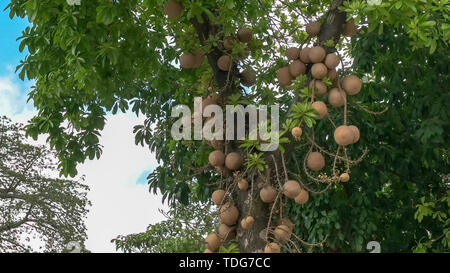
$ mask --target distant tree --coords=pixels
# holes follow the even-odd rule
[[[189,205],[185,206],[178,203],[175,207],[171,207],[168,211],[159,210],[168,219],[156,224],[149,225],[145,232],[123,236],[119,236],[111,241],[116,244],[116,249],[125,252],[139,252],[152,253],[203,252],[204,248],[204,236],[213,230],[215,217],[211,204],[206,206],[197,202],[193,202]]]
[[[6,117],[0,117],[0,252],[59,252],[64,250],[69,242],[78,242],[82,248],[87,237],[84,222],[90,203],[86,197],[89,187],[77,181],[54,178],[56,173],[55,154],[44,146],[36,146],[27,143],[22,125],[14,123]]]

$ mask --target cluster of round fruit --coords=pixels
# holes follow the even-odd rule
[[[277,77],[280,84],[285,87],[289,87],[295,78],[306,73],[307,69],[307,65],[311,65],[311,73],[312,79],[309,84],[309,88],[314,92],[315,97],[321,97],[328,92],[328,101],[331,106],[335,107],[339,107],[344,105],[346,101],[346,95],[355,95],[361,90],[361,81],[356,76],[352,75],[345,77],[342,81],[342,86],[345,92],[340,90],[337,75],[336,68],[339,64],[340,60],[339,56],[335,53],[326,54],[325,48],[319,46],[311,48],[307,47],[300,50],[295,47],[288,48],[286,52],[288,59],[293,61],[289,65],[281,68],[277,72]],[[322,102],[317,102],[312,104],[319,114],[317,119],[322,119],[327,115],[328,111],[326,105]],[[333,84],[333,88],[328,91],[327,85],[322,81],[326,76]]]
[[[210,117],[206,118],[202,116],[202,114],[207,106],[214,105],[221,105],[221,96],[217,93],[212,93],[202,100],[202,112],[194,112],[191,117],[191,120],[187,119],[186,122],[193,122],[197,115],[197,117],[204,120],[204,124],[214,117]],[[231,174],[231,170],[225,167],[224,164],[219,164],[223,157],[221,153],[215,153],[219,155],[210,155],[212,160],[215,164],[219,166],[215,166],[217,171],[222,174]],[[224,149],[224,141],[215,139],[207,140],[205,137],[204,139],[205,143],[216,150],[221,151]],[[207,132],[203,130],[202,133],[204,138]],[[212,89],[210,86],[209,90],[212,91]]]
[[[290,240],[293,230],[293,224],[287,219],[283,219],[276,227],[273,231],[275,242],[271,242],[266,245],[264,252],[269,253],[280,253],[280,244],[284,244]],[[284,195],[288,198],[294,199],[297,204],[305,204],[309,199],[309,195],[307,190],[302,189],[300,185],[297,181],[293,180],[289,180],[284,183],[282,190]],[[270,203],[274,201],[277,197],[278,193],[271,185],[267,185],[261,189],[260,193],[260,197],[262,201],[266,203]]]
[[[343,125],[336,128],[334,132],[334,138],[335,142],[339,145],[346,146],[358,142],[360,137],[360,131],[356,126],[352,125],[348,126],[347,125]],[[307,156],[306,161],[306,165],[310,170],[315,171],[319,171],[323,169],[326,164],[324,156],[319,152],[310,152]],[[294,127],[291,132],[294,138],[297,139],[302,135],[302,131],[300,127]],[[340,175],[339,180],[342,182],[349,182],[349,176],[346,172]],[[324,104],[324,103],[319,101],[314,103],[319,103]],[[296,200],[297,203],[297,197]]]
[[[301,188],[298,182],[294,180],[289,180],[285,182],[282,190],[285,196],[292,199],[298,204],[304,204],[308,201],[309,195],[307,191]],[[277,198],[278,194],[277,190],[271,185],[264,185],[260,191],[260,196],[261,200],[265,203],[271,203]]]
[[[224,38],[223,45],[224,49],[228,52],[231,52],[236,43],[248,44],[253,38],[253,34],[251,30],[246,27],[242,27],[244,28],[239,29],[236,36],[228,36]],[[220,57],[217,62],[217,65],[219,69],[226,72],[230,71],[233,66],[233,57],[229,54],[225,54]],[[245,48],[243,52],[240,57],[245,57],[249,54],[248,48]]]
[[[230,173],[230,172],[238,170],[243,164],[243,158],[240,154],[236,152],[231,152],[226,155],[221,151],[223,150],[215,150],[209,154],[208,161],[209,159],[209,164],[210,164],[217,169],[216,170],[220,173]]]
[[[180,57],[180,66],[185,69],[192,69],[199,68],[203,63],[205,54],[202,50],[197,50],[194,54],[192,53],[183,53]]]
[[[217,65],[220,70],[228,72],[233,66],[233,59],[230,53],[233,51],[233,48],[238,42],[244,49],[239,57],[244,57],[248,56],[249,52],[247,45],[253,38],[253,34],[250,28],[244,27],[239,29],[236,35],[225,37],[223,41],[223,48],[226,53],[217,60]],[[180,57],[180,66],[185,69],[192,69],[199,68],[203,63],[205,56],[205,52],[201,50],[196,50],[198,51],[183,53]],[[169,0],[164,6],[164,11],[167,16],[172,19],[180,17],[182,13],[183,9],[182,5],[173,0]],[[256,72],[250,68],[243,71],[240,76],[241,78],[241,83],[245,86],[249,87],[255,84],[256,80]]]
[[[335,53],[327,54],[325,49],[320,46],[311,47],[306,47],[301,49],[296,47],[291,47],[286,50],[286,56],[291,63],[287,66],[280,68],[277,72],[277,77],[281,86],[286,87],[291,86],[293,80],[297,77],[304,74],[308,71],[307,66],[310,66],[312,79],[309,84],[316,97],[320,97],[328,92],[328,101],[331,106],[338,107],[345,105],[346,101],[346,95],[355,95],[360,91],[362,83],[360,79],[353,75],[347,76],[340,83],[338,77],[336,69],[340,62],[339,56]],[[306,31],[310,37],[318,36],[321,30],[321,26],[319,22],[311,22],[306,25]],[[353,20],[350,20],[342,26],[342,33],[346,36],[352,36],[356,34],[357,30]],[[312,105],[319,114],[318,119],[325,117],[328,111],[326,105],[322,102],[317,102]],[[327,85],[322,81],[326,76],[332,83],[332,88],[328,91]],[[340,91],[340,84],[345,92]]]
[[[293,233],[294,225],[289,219],[285,218],[284,218],[279,221],[278,222],[275,228],[273,231],[274,242],[267,243],[264,249],[265,254],[266,253],[280,253],[280,245],[286,244],[291,238]]]
[[[197,68],[201,66],[204,60],[205,52],[199,50],[195,51],[197,52],[191,53],[183,53],[180,57],[180,67],[187,69],[193,69]],[[168,0],[164,5],[164,13],[171,19],[175,19],[180,17],[183,11],[183,6],[178,2],[174,0]]]
[[[312,107],[317,111],[316,120],[322,119],[328,115],[328,110],[327,106],[324,102],[316,99],[328,94],[328,103],[333,107],[340,107],[346,105],[347,99],[347,95],[355,95],[359,93],[362,87],[362,82],[357,76],[353,75],[346,76],[341,80],[338,78],[336,69],[339,65],[340,61],[340,57],[335,53],[331,53],[327,54],[326,50],[322,46],[306,47],[302,49],[295,47],[291,47],[286,50],[286,56],[290,62],[290,65],[280,68],[277,72],[277,78],[281,86],[289,88],[296,77],[306,74],[310,67],[311,79],[309,83],[309,87],[312,91],[314,96],[312,103]],[[355,126],[342,125],[336,128],[334,134],[335,142],[339,145],[345,146],[355,143],[359,140],[360,134],[359,129]],[[307,155],[306,164],[308,168],[314,171],[319,171],[325,167],[325,157],[319,152],[311,152]],[[357,30],[353,20],[350,20],[342,26],[342,33],[346,36],[352,36],[356,34]],[[320,22],[312,22],[306,25],[306,32],[312,37],[319,35],[321,28]],[[302,128],[298,127],[294,127],[291,132],[292,136],[297,140],[302,136]],[[343,173],[339,179],[343,182],[347,182],[349,179],[348,173]],[[331,89],[328,91],[328,86],[324,80],[326,77],[331,83]]]
[[[225,242],[232,240],[236,237],[236,224],[239,217],[239,211],[229,200],[224,190],[218,189],[212,193],[212,200],[215,205],[219,206],[219,215],[220,225],[217,227],[216,232],[209,234],[205,239],[206,248],[205,249],[205,253],[213,253],[218,251],[221,245]],[[280,253],[280,245],[287,243],[290,239],[292,235],[294,224],[288,219],[284,218],[279,221],[273,231],[274,242],[268,242],[264,249],[264,252],[269,253]],[[296,202],[303,204],[308,201],[308,195],[307,191],[301,189],[299,183],[292,180],[286,182],[283,188],[284,194],[290,198],[295,198]],[[240,223],[243,230],[251,230],[254,224],[255,220],[253,216],[245,216]],[[246,190],[249,184],[241,179],[238,183],[239,188],[242,190]],[[243,183],[244,187],[239,184]]]
[[[344,36],[351,37],[357,34],[357,28],[355,24],[353,19],[351,19],[341,26],[341,32]],[[321,25],[318,21],[314,21],[309,23],[306,25],[306,32],[312,37],[319,35],[319,34],[321,30]]]
[[[235,226],[239,217],[239,212],[237,208],[229,202],[228,198],[225,191],[220,189],[213,192],[212,196],[212,200],[215,205],[219,206],[219,216],[220,224],[217,229],[215,233],[209,234],[205,239],[206,246],[205,253],[210,253],[218,251],[222,243],[226,242],[235,238],[236,237]],[[249,218],[247,225],[253,225],[253,218]],[[248,217],[241,220],[243,221],[247,219]]]
[[[204,60],[205,54],[202,50],[198,50],[194,53],[183,53],[180,57],[180,67],[187,69],[194,69],[200,67]],[[237,37],[231,36],[225,38],[223,44],[225,51],[231,52],[233,48],[234,43],[248,43],[252,38],[252,31],[248,28],[242,28],[237,32]],[[220,57],[217,61],[217,65],[219,69],[226,72],[230,71],[233,66],[233,57],[229,54],[225,54]],[[242,82],[245,86],[249,86],[253,85],[256,80],[256,76],[253,70],[247,70],[242,73]],[[245,57],[248,52],[248,48],[243,55],[240,57]]]
[[[339,64],[340,60],[339,56],[335,53],[326,54],[324,47],[316,46],[312,48],[307,47],[300,50],[299,48],[293,47],[288,48],[286,52],[287,58],[292,61],[289,65],[281,68],[277,72],[277,78],[281,86],[288,87],[292,84],[293,80],[300,75],[306,74],[307,70],[307,65],[311,65],[311,75],[313,79],[310,82],[309,87],[313,90],[315,97],[320,97],[328,92],[328,87],[322,80],[326,77],[331,80],[333,86],[328,95],[329,104],[335,107],[339,107],[345,105],[346,95],[354,95],[358,94],[362,87],[362,83],[360,79],[354,75],[346,76],[342,81],[342,87],[345,92],[340,92],[336,68]]]
[[[334,132],[334,136],[335,142],[339,145],[345,146],[356,143],[360,137],[360,133],[358,128],[353,125],[349,126],[343,125],[336,128]],[[324,156],[319,152],[310,152],[307,156],[306,161],[306,165],[310,170],[315,171],[319,171],[323,169],[326,164]],[[349,175],[346,173],[342,173],[339,179],[342,182],[349,182]],[[292,135],[296,138],[298,137],[298,130],[293,130],[299,127],[295,127],[292,131]]]
[[[356,143],[360,137],[360,132],[358,128],[353,125],[349,126],[343,125],[336,128],[334,132],[334,136],[335,142],[339,145],[345,146]],[[319,171],[325,167],[325,159],[323,155],[319,152],[310,152],[307,156],[306,160],[306,164],[309,169],[313,171]],[[294,127],[291,132],[293,137],[298,140],[302,134],[302,129],[299,127]],[[326,106],[322,101],[313,102],[313,106],[321,116],[321,110],[316,107],[325,108],[326,112]],[[347,173],[343,173],[340,177],[340,182],[345,182],[349,181],[349,176]]]

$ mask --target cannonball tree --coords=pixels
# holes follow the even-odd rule
[[[8,6],[11,16],[27,17],[31,23],[21,35],[20,51],[27,47],[29,54],[18,67],[20,77],[37,81],[28,96],[40,113],[29,122],[26,133],[35,138],[40,134],[49,134],[48,141],[58,152],[61,174],[75,177],[78,164],[101,156],[102,148],[99,137],[105,124],[107,114],[130,111],[146,117],[144,124],[135,126],[136,144],[147,145],[155,154],[161,166],[147,176],[151,192],[160,190],[167,201],[189,203],[189,194],[195,194],[198,199],[217,204],[217,224],[215,232],[206,236],[205,252],[216,252],[233,234],[241,252],[299,252],[317,249],[361,251],[363,235],[352,236],[351,214],[330,213],[320,207],[334,192],[339,204],[345,203],[350,185],[367,176],[364,172],[351,173],[370,155],[366,134],[371,134],[375,117],[384,115],[383,100],[366,87],[374,72],[354,69],[352,51],[360,40],[359,36],[374,32],[382,35],[384,26],[405,26],[403,35],[410,35],[412,49],[429,49],[430,54],[448,45],[448,29],[440,18],[448,14],[448,6],[406,1],[348,1],[338,0],[292,1],[248,0],[197,1],[193,0],[65,1],[11,0]],[[194,110],[195,97],[202,97],[202,111],[215,104],[224,110],[227,105],[257,106],[279,105],[279,132],[274,131],[275,124],[258,119],[257,128],[269,129],[269,136],[279,139],[278,146],[269,150],[261,148],[267,143],[267,135],[251,139],[251,126],[245,127],[243,139],[230,140],[222,137],[229,128],[214,126],[215,138],[199,140],[174,139],[170,128],[180,117],[171,117],[172,109],[181,104],[190,106],[193,114],[180,120],[185,128],[199,120],[204,125],[213,119]],[[421,13],[421,8],[430,8],[431,19]],[[302,210],[309,215],[310,219],[302,218]],[[315,236],[307,238],[301,236],[308,232]],[[375,231],[371,226],[366,226],[367,232]],[[322,216],[322,221],[310,222]],[[366,221],[363,216],[358,223]]]

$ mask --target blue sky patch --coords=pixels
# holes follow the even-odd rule
[[[0,74],[5,74],[6,67],[11,66],[15,69],[15,67],[19,64],[20,60],[25,58],[27,52],[26,48],[21,54],[19,51],[19,47],[20,41],[16,41],[17,38],[21,36],[22,32],[29,24],[27,20],[15,17],[12,19],[9,18],[9,10],[4,11],[4,7],[0,6],[0,48]]]
[[[146,170],[141,173],[136,181],[136,184],[139,185],[147,185],[147,176],[156,169],[154,168],[156,167],[151,167],[150,169]]]

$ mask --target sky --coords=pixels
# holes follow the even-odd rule
[[[125,235],[144,231],[149,224],[153,224],[165,219],[157,210],[167,208],[161,201],[161,196],[150,194],[146,182],[146,177],[150,171],[155,169],[158,165],[154,155],[145,147],[138,146],[134,144],[133,126],[143,122],[143,118],[138,118],[130,113],[114,115],[107,115],[107,123],[100,141],[104,145],[103,154],[100,160],[88,161],[79,167],[79,173],[86,176],[85,182],[91,189],[88,196],[92,203],[86,222],[88,238],[86,248],[93,252],[116,252],[115,247],[110,241],[120,235]],[[28,93],[33,83],[28,81],[22,83],[14,69],[26,55],[26,52],[20,53],[18,49],[20,42],[16,41],[17,37],[21,36],[22,30],[29,24],[25,19],[16,19],[11,20],[7,11],[3,11],[7,3],[3,2],[0,6],[0,115],[5,115],[17,122],[26,123],[36,112],[32,104],[26,102]],[[37,142],[41,144],[45,143],[45,137],[41,136]]]

